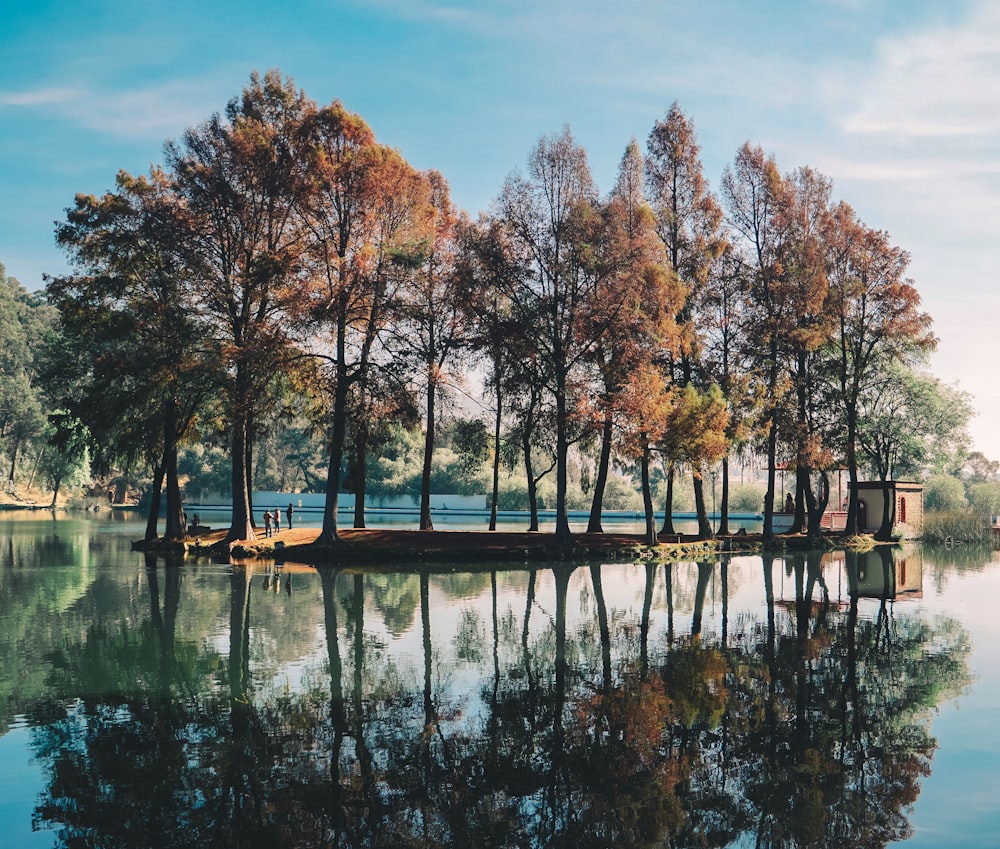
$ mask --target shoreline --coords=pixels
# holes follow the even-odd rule
[[[301,563],[310,565],[355,566],[403,564],[466,564],[492,562],[519,563],[576,560],[610,560],[634,562],[667,562],[730,554],[750,554],[766,550],[778,551],[841,548],[867,550],[881,544],[869,536],[847,537],[829,534],[818,540],[801,535],[779,536],[766,544],[760,534],[739,534],[705,540],[679,534],[663,539],[655,546],[647,545],[642,535],[621,533],[586,534],[573,532],[569,548],[557,545],[553,533],[517,531],[342,529],[340,542],[328,547],[315,544],[321,529],[305,528],[281,531],[273,536],[225,543],[227,529],[214,530],[187,540],[155,540],[147,545],[143,540],[133,543],[134,548],[147,551],[182,554],[236,564],[252,562]]]

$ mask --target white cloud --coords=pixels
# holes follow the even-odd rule
[[[948,24],[938,24],[935,28],[886,39],[881,43],[876,61],[864,86],[864,94],[856,108],[845,117],[842,127],[847,134],[864,134],[900,142],[956,138],[976,139],[1000,131],[1000,8],[988,0],[980,3],[965,20]]]
[[[78,90],[71,88],[50,87],[20,92],[0,92],[0,107],[6,106],[23,107],[37,107],[65,103],[77,96]]]
[[[161,140],[166,137],[176,135],[220,108],[219,84],[209,85],[200,80],[185,80],[181,79],[147,87],[115,91],[91,85],[68,87],[46,87],[30,90],[0,92],[0,108],[23,108],[32,109],[91,130],[120,138]]]

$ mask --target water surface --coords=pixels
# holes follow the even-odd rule
[[[1000,737],[993,727],[1000,705],[998,575],[993,551],[907,548],[878,552],[748,556],[664,565],[564,563],[535,568],[340,570],[301,567],[249,568],[144,556],[129,549],[142,523],[104,514],[53,519],[48,513],[0,516],[0,847],[413,846],[547,847],[552,846],[990,846],[1000,831]]]

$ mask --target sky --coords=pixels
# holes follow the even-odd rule
[[[746,140],[774,155],[782,172],[809,165],[832,179],[835,199],[850,202],[862,220],[911,253],[910,271],[940,341],[930,367],[939,378],[970,393],[978,414],[969,425],[975,449],[1000,460],[1000,384],[990,363],[1000,364],[1000,299],[994,251],[1000,232],[1000,3],[990,0],[625,0],[610,4],[593,0],[328,0],[273,2],[37,0],[3,4],[0,14],[0,263],[30,291],[68,269],[52,235],[77,193],[100,193],[112,188],[119,169],[141,174],[162,161],[163,143],[225,108],[256,70],[278,69],[319,104],[339,100],[418,168],[436,168],[448,178],[454,202],[473,216],[488,208],[508,174],[523,167],[537,138],[568,126],[586,150],[599,188],[610,191],[623,150],[633,137],[643,143],[675,100],[696,126],[705,174],[713,188]]]

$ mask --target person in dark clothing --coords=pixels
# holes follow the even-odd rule
[[[293,504],[289,503],[286,509],[287,529],[291,530],[292,526],[293,508]]]

